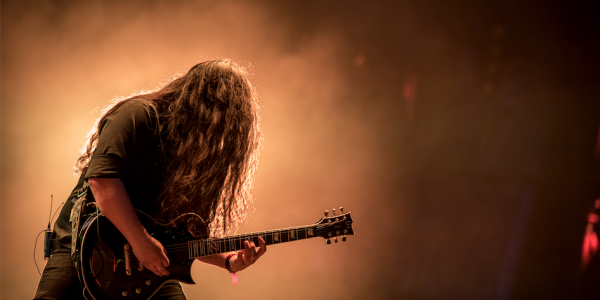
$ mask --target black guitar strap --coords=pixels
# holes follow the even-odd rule
[[[94,198],[88,183],[86,179],[82,188],[77,191],[76,199],[71,214],[72,231],[71,234],[71,257],[75,267],[78,271],[80,266],[78,265],[80,252],[79,251],[81,244],[81,230],[84,224],[89,217],[91,215],[96,213]]]

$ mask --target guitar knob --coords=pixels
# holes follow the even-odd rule
[[[141,294],[141,288],[139,287],[135,287],[135,293],[137,294]]]
[[[334,242],[337,243],[338,243],[337,237],[334,237]]]
[[[346,240],[346,236],[344,235],[342,239],[343,242],[347,241]]]
[[[330,239],[326,239],[326,243],[328,244],[332,244],[331,243]]]
[[[149,279],[145,279],[144,283],[148,286],[151,285],[151,280]]]
[[[122,296],[125,297],[129,294],[128,293],[126,290],[122,290],[121,293]]]

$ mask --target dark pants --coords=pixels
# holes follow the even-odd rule
[[[38,286],[34,299],[56,299],[83,300],[83,287],[80,282],[70,256],[70,250],[66,249],[60,249],[53,252],[47,263]],[[152,298],[152,300],[164,299],[165,300],[185,300],[186,298],[179,283],[169,282],[162,286]]]

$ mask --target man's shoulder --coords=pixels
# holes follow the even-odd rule
[[[109,117],[110,119],[123,121],[130,120],[134,120],[137,122],[151,123],[155,123],[159,117],[158,109],[157,109],[155,104],[152,101],[143,99],[129,99],[124,101]]]
[[[127,111],[133,113],[138,114],[157,115],[157,110],[156,106],[151,100],[132,98],[134,99],[124,100],[125,102],[118,110]]]
[[[160,124],[158,111],[152,101],[141,99],[129,99],[115,105],[119,106],[103,119],[100,125],[100,132],[110,132],[110,134],[115,136],[126,135],[133,132],[137,134],[145,132],[155,134],[159,132],[161,127]]]

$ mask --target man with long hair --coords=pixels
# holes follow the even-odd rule
[[[256,93],[244,69],[227,60],[205,61],[194,66],[184,75],[167,84],[158,91],[135,96],[115,103],[104,112],[91,132],[83,150],[75,165],[80,180],[63,207],[54,227],[55,242],[53,251],[38,286],[35,299],[82,299],[82,288],[71,260],[71,212],[79,190],[89,186],[99,209],[117,228],[129,242],[136,257],[147,269],[160,276],[167,275],[169,262],[162,244],[147,233],[136,214],[136,209],[154,217],[160,222],[173,224],[184,214],[193,214],[205,222],[205,231],[190,234],[221,237],[237,228],[252,206],[251,191],[261,137]],[[245,250],[202,257],[200,261],[224,268],[228,268],[230,272],[238,272],[252,264],[267,250],[263,239],[259,239],[259,247],[246,240]],[[152,299],[185,299],[181,286],[175,282],[168,282],[154,295]]]

